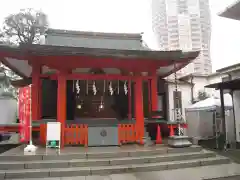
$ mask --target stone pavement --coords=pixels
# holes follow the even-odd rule
[[[240,175],[240,164],[232,163],[231,164],[208,166],[192,168],[180,169],[163,171],[145,172],[136,173],[128,174],[113,174],[106,176],[87,176],[73,177],[51,178],[40,178],[43,180],[205,180],[215,178],[225,177],[229,176]],[[26,180],[41,180],[40,179],[33,179],[23,179]],[[239,178],[235,179],[238,180]]]

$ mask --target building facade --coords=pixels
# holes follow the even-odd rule
[[[179,77],[192,73],[204,74],[205,75],[211,74],[212,70],[212,66],[210,56],[210,50],[211,28],[210,15],[209,4],[208,0],[151,0],[152,20],[152,29],[155,36],[159,45],[159,49],[168,50],[180,49],[189,51],[190,50],[201,50],[199,57],[192,63],[187,66],[178,72]]]

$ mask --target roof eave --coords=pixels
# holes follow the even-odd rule
[[[220,89],[226,89],[235,90],[239,90],[240,88],[239,83],[240,85],[240,79],[234,79],[232,80],[221,82],[210,84],[205,86],[205,88],[209,88]]]
[[[231,72],[237,70],[239,70],[240,68],[240,63],[236,63],[238,64],[231,65],[220,69],[216,70],[217,73],[222,73]]]
[[[30,56],[35,57],[42,56],[84,56],[105,58],[113,58],[125,60],[137,60],[144,59],[142,60],[168,61],[170,65],[175,62],[178,64],[176,69],[172,69],[168,71],[164,74],[161,74],[162,77],[165,77],[182,68],[185,66],[197,57],[199,53],[199,51],[184,52],[180,51],[161,51],[139,50],[126,50],[106,49],[94,48],[72,47],[60,46],[38,45],[21,45],[18,47],[0,46],[0,53],[3,58],[6,57],[23,60],[27,60],[26,57]],[[16,72],[19,75],[24,78],[24,76]],[[8,66],[10,69],[14,69],[12,67]]]
[[[240,0],[237,0],[237,1],[233,3],[228,6],[222,11],[218,13],[218,17],[219,16],[235,20],[240,20],[240,14],[238,10],[236,9],[239,9],[240,11]]]

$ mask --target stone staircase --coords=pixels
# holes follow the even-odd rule
[[[224,177],[217,178],[207,179],[202,179],[205,180],[240,180],[240,175],[236,175],[232,176]]]
[[[209,165],[227,164],[230,163],[230,159],[217,155],[213,152],[205,150],[198,146],[194,146],[187,148],[176,149],[163,146],[163,145],[153,147],[141,147],[134,149],[124,149],[120,151],[100,152],[101,151],[93,152],[65,153],[66,151],[63,153],[31,155],[21,155],[21,152],[17,155],[10,155],[6,154],[0,155],[0,179],[31,178],[62,177],[97,175],[101,175],[125,173],[129,173],[149,171],[156,171],[177,169],[182,168],[197,167]]]

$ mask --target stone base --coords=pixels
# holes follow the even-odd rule
[[[188,147],[189,147],[193,144],[190,142],[190,138],[187,136],[173,136],[169,137],[168,141],[168,145],[171,147],[179,148]]]

